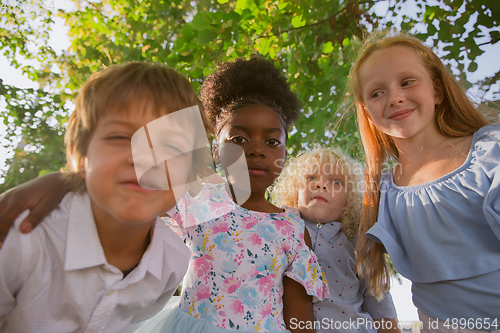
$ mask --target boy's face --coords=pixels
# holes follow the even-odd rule
[[[341,222],[343,211],[347,203],[347,195],[348,195],[345,177],[339,171],[338,167],[329,163],[325,163],[314,168],[314,172],[303,174],[302,181],[299,185],[298,198],[298,208],[302,216],[306,219],[312,222],[326,223],[331,222]]]
[[[149,110],[134,112],[133,106],[129,113],[111,112],[103,116],[98,123],[87,148],[87,156],[85,162],[85,171],[80,175],[85,179],[87,190],[91,199],[92,207],[96,221],[107,221],[112,219],[124,225],[137,225],[150,222],[176,205],[175,195],[172,190],[162,191],[145,189],[139,186],[132,157],[131,138],[134,133],[148,123],[156,119],[155,115]]]

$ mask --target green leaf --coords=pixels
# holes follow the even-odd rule
[[[206,14],[204,13],[199,13],[197,14],[196,14],[191,23],[194,29],[200,31],[208,29],[210,25],[210,21],[208,19]]]
[[[350,39],[346,37],[342,42],[342,44],[345,48],[346,47],[351,45],[351,43]]]
[[[332,44],[333,43],[329,41],[329,42],[323,44],[322,51],[324,53],[329,53],[333,51],[334,49]]]
[[[224,4],[228,2],[230,0],[217,0],[219,4]]]
[[[468,67],[468,71],[471,72],[475,72],[477,70],[478,66],[478,65],[475,61],[471,61],[471,62]]]
[[[203,30],[198,32],[198,44],[201,46],[203,46],[209,43],[215,38],[217,37],[217,33],[213,31],[207,30]]]
[[[302,16],[303,15],[298,15],[294,17],[293,17],[291,21],[292,25],[294,28],[298,28],[304,26],[306,23]]]

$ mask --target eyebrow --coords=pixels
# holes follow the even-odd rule
[[[128,127],[132,126],[132,123],[128,121],[120,120],[115,120],[111,119],[113,120],[106,120],[103,122],[103,126],[117,125],[130,126]]]
[[[268,132],[273,132],[277,131],[281,133],[285,133],[284,132],[282,129],[278,128],[266,128],[265,131]],[[235,125],[237,126],[232,126],[232,128],[241,130],[246,131],[250,128],[245,126],[241,126]]]

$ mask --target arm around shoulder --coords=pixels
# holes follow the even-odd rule
[[[17,216],[27,209],[30,209],[30,213],[22,222],[20,226],[20,231],[24,233],[30,232],[36,226],[51,212],[57,207],[66,193],[70,191],[70,187],[62,173],[55,172],[37,178],[11,189],[0,196],[0,248]]]

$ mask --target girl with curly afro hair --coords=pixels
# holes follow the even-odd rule
[[[203,83],[200,96],[204,106],[206,118],[213,125],[221,162],[225,159],[224,145],[239,146],[246,159],[250,185],[250,197],[243,203],[235,204],[225,186],[205,183],[199,195],[179,202],[174,213],[169,215],[178,223],[191,219],[199,219],[204,221],[182,230],[187,244],[193,253],[182,288],[180,305],[167,314],[154,331],[169,332],[224,332],[228,330],[266,332],[299,331],[297,322],[314,322],[312,298],[324,299],[329,295],[326,279],[314,253],[306,244],[311,242],[297,209],[280,209],[266,199],[266,191],[280,174],[286,157],[287,131],[299,115],[299,103],[279,69],[270,61],[254,55],[250,58],[218,63],[217,68]],[[215,218],[213,212],[219,212]]]

